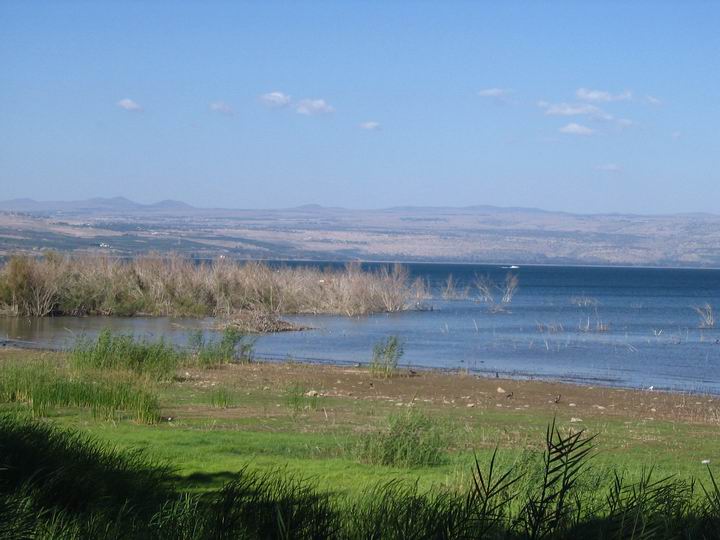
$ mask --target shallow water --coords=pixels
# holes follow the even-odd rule
[[[471,283],[477,273],[501,281],[510,269],[498,266],[427,264],[410,264],[411,274],[427,280],[434,297],[426,302],[433,311],[415,311],[356,318],[329,316],[294,316],[285,318],[309,326],[314,330],[259,336],[255,351],[259,358],[353,363],[370,361],[373,343],[395,333],[405,341],[403,363],[426,367],[463,368],[495,376],[532,377],[603,385],[659,388],[720,394],[720,328],[700,329],[698,316],[691,307],[709,302],[720,309],[720,270],[552,267],[529,266],[511,270],[519,277],[520,288],[506,312],[494,313],[473,299],[443,300],[440,292],[448,275],[453,274],[459,288]],[[183,345],[189,329],[212,328],[213,319],[60,317],[41,319],[0,319],[0,336],[44,346],[69,347],[79,334],[91,335],[106,327],[151,338],[163,337]]]

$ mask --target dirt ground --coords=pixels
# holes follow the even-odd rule
[[[293,385],[302,389],[305,394],[323,399],[364,400],[400,407],[421,403],[434,409],[465,410],[501,409],[505,413],[513,410],[576,417],[586,420],[607,417],[622,417],[631,420],[664,420],[689,423],[720,424],[720,399],[714,396],[576,385],[564,383],[481,377],[460,372],[433,371],[401,372],[389,379],[371,377],[367,368],[354,368],[334,366],[290,363],[254,363],[247,365],[232,365],[212,370],[190,370],[185,373],[188,383],[203,388],[225,386],[252,393],[265,392],[270,396]]]
[[[180,387],[206,391],[215,387],[227,387],[250,396],[238,407],[227,409],[225,413],[230,416],[247,414],[261,408],[267,416],[268,402],[275,402],[287,395],[289,388],[294,387],[311,396],[317,396],[321,409],[323,400],[332,400],[334,409],[342,408],[341,404],[346,403],[349,409],[357,401],[397,407],[419,405],[435,410],[457,414],[463,411],[469,413],[492,409],[501,412],[522,411],[535,414],[554,415],[585,420],[606,418],[667,421],[707,425],[720,425],[720,397],[716,396],[663,391],[614,388],[532,380],[518,380],[478,376],[459,371],[418,370],[414,371],[400,370],[391,378],[372,377],[367,368],[311,364],[257,362],[243,365],[227,365],[213,369],[182,369]],[[0,351],[0,361],[28,358],[63,361],[56,352],[35,351],[2,347]],[[173,412],[183,409],[192,416],[205,414],[204,407],[166,403]],[[221,412],[215,408],[212,416],[216,416]],[[256,398],[265,395],[266,400]]]

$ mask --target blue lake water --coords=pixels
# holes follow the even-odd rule
[[[430,310],[352,318],[333,316],[285,316],[313,330],[264,335],[256,339],[257,358],[346,363],[369,362],[374,342],[391,335],[399,335],[405,343],[404,364],[425,367],[464,369],[493,376],[539,378],[602,385],[667,389],[720,394],[720,320],[714,328],[701,328],[701,317],[691,308],[708,303],[720,310],[720,270],[526,266],[515,269],[498,266],[431,264],[408,264],[412,276],[427,280],[433,297],[424,302]],[[212,328],[212,320],[153,318],[58,318],[46,319],[0,319],[0,337],[56,347],[67,346],[79,334],[92,334],[105,327],[152,338],[162,336],[182,344],[190,328]],[[510,270],[519,278],[519,289],[505,311],[496,313],[476,300],[476,291],[471,289],[469,298],[443,299],[442,291],[449,274],[453,274],[458,290],[472,284],[476,275],[488,275],[492,280],[501,282]]]

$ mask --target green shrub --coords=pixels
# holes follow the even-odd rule
[[[186,355],[180,352],[162,339],[156,342],[139,341],[130,335],[115,335],[108,329],[104,329],[95,340],[80,339],[71,352],[70,357],[72,365],[77,369],[126,370],[141,374],[145,374],[157,379],[169,378],[186,359]]]
[[[442,463],[445,457],[444,449],[447,444],[447,438],[440,427],[433,420],[411,408],[407,413],[396,415],[389,417],[387,427],[382,431],[362,437],[358,450],[358,458],[365,463],[408,468],[426,466],[433,466]]]
[[[208,368],[233,362],[248,363],[252,361],[253,357],[255,339],[231,327],[224,330],[219,341],[207,341],[201,331],[194,332],[189,337],[188,343],[193,353],[194,358],[198,366]]]
[[[210,397],[210,403],[212,407],[217,408],[227,408],[233,406],[234,401],[233,396],[226,388],[221,387],[216,389],[211,392]]]
[[[129,371],[158,380],[166,380],[171,378],[180,366],[195,365],[204,369],[233,362],[247,363],[252,361],[255,341],[253,337],[242,333],[235,328],[228,328],[223,333],[219,340],[207,341],[202,331],[197,331],[190,334],[188,341],[189,351],[179,349],[161,339],[155,342],[137,339],[131,335],[115,335],[108,329],[102,330],[95,340],[80,338],[70,353],[70,361],[72,366],[80,371],[93,370]]]
[[[373,354],[370,367],[371,376],[387,378],[392,376],[396,369],[400,360],[404,353],[404,346],[402,340],[397,336],[391,336],[386,339],[376,343],[373,348]]]

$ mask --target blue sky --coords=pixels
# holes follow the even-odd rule
[[[122,195],[145,203],[171,197],[202,206],[261,208],[308,204],[368,208],[402,205],[475,205],[527,206],[578,212],[717,212],[720,189],[720,2],[226,2],[0,2],[0,198],[29,197],[45,200]]]

